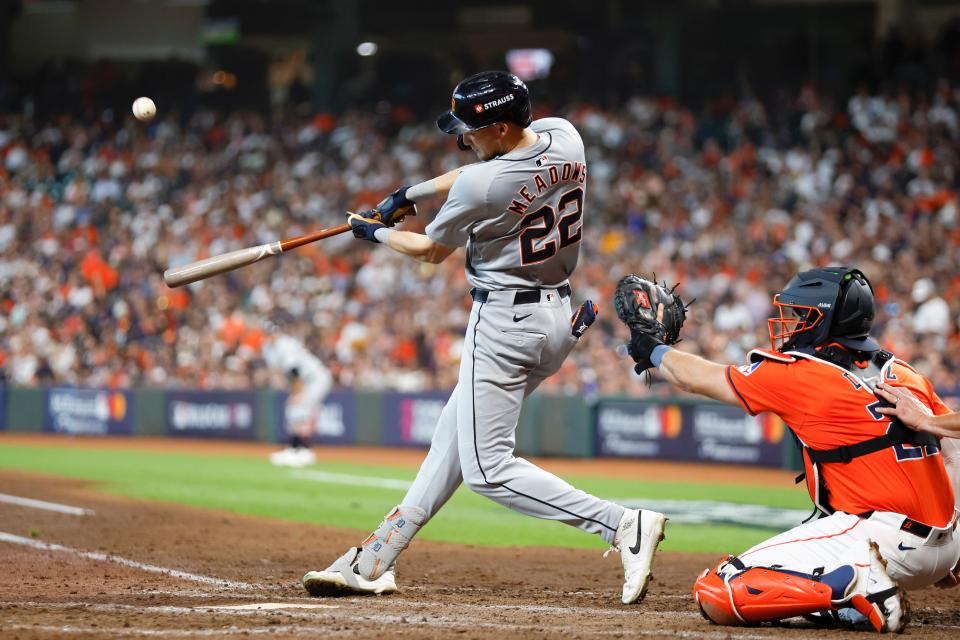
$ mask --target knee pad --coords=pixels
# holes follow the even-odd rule
[[[361,552],[357,567],[361,575],[368,580],[375,580],[392,566],[401,552],[408,547],[413,537],[426,521],[426,512],[419,507],[405,506],[398,506],[387,515],[379,526],[361,545]]]
[[[725,558],[713,569],[704,571],[695,582],[693,592],[702,615],[716,624],[738,626],[775,621],[801,615],[834,610],[834,603],[844,600],[851,585],[855,582],[856,572],[853,566],[844,565],[827,574],[807,574],[766,567],[745,567],[735,558]]]

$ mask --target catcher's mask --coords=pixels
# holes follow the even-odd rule
[[[774,296],[775,315],[767,320],[772,349],[777,351],[820,346],[834,342],[851,349],[867,352],[880,350],[880,345],[868,335],[874,318],[873,290],[865,275],[859,270],[846,267],[828,267],[814,269],[797,274],[782,291]]]

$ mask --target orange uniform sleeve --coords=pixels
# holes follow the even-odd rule
[[[935,391],[931,382],[925,377],[912,368],[898,361],[891,368],[895,375],[884,380],[892,386],[902,386],[907,388],[924,404],[929,407],[934,415],[942,415],[953,412],[942,400]]]
[[[930,406],[933,413],[937,416],[952,413],[952,410],[947,406],[933,389],[932,385],[929,381],[925,380],[931,402]]]
[[[760,360],[751,364],[738,367],[728,366],[725,373],[729,385],[743,407],[751,416],[766,411],[774,412],[783,417],[789,409],[798,405],[797,385],[789,364],[766,360]]]

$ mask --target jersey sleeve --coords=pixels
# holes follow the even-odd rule
[[[474,224],[486,216],[489,181],[481,168],[468,167],[456,178],[446,201],[434,219],[427,226],[425,230],[427,236],[436,243],[450,247],[461,247],[466,245]]]
[[[797,394],[793,393],[794,385],[793,376],[788,364],[767,360],[761,360],[741,367],[727,366],[725,373],[728,384],[742,406],[751,416],[768,411],[782,415],[797,403]]]
[[[894,373],[893,378],[889,377],[884,381],[892,386],[903,386],[912,392],[923,404],[927,406],[934,415],[944,415],[953,411],[942,401],[930,381],[911,367],[905,365],[898,361],[890,368]]]
[[[577,134],[575,127],[568,121],[562,118],[556,117],[549,117],[536,120],[531,123],[530,128],[534,131],[538,133],[559,129],[571,133]]]
[[[953,412],[942,400],[936,392],[931,388],[932,410],[935,415],[945,415]]]

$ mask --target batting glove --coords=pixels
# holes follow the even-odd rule
[[[598,306],[590,300],[586,300],[576,311],[571,320],[571,332],[573,336],[579,339],[596,320],[598,313]]]
[[[414,206],[414,202],[406,198],[406,192],[410,186],[402,186],[384,198],[374,209],[380,214],[380,218],[387,227],[392,227],[396,222],[395,218],[398,211]]]
[[[375,243],[379,243],[375,236],[377,230],[385,227],[384,223],[377,219],[363,216],[377,213],[371,209],[360,214],[354,213],[349,213],[348,217],[348,221],[351,226],[353,234],[356,238],[366,240]]]

